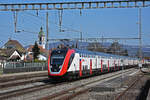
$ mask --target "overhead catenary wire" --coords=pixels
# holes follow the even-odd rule
[[[62,24],[62,17],[60,18],[61,24],[60,23],[58,26],[58,23],[51,21],[48,22],[53,23],[57,26],[56,27],[60,28],[60,25],[61,25],[61,28],[64,27],[68,29],[68,30],[65,31],[79,32],[78,33],[82,31],[80,29],[80,31],[70,28],[67,27]],[[28,15],[31,15],[39,19],[44,20],[46,19],[40,16],[35,15],[31,13],[28,13]],[[37,32],[25,31],[27,30],[22,30],[22,32],[26,32],[35,33]],[[81,8],[80,10],[80,15],[82,15]],[[62,14],[63,13],[60,13],[60,17]],[[61,11],[60,9],[59,11]],[[62,12],[63,12],[63,11],[62,10]],[[85,32],[84,31],[84,33],[85,33]]]
[[[68,27],[62,24],[62,21],[61,21],[61,28],[66,28],[67,30],[66,31],[72,31],[72,32],[81,32],[78,30]],[[36,15],[29,13],[26,12],[26,14],[36,17],[37,18],[42,20],[45,20],[45,18],[40,16],[36,16]],[[57,27],[60,28],[60,24],[58,25],[58,23],[57,22],[53,22],[53,21],[49,20],[50,23],[55,24],[57,28]],[[62,11],[63,12],[63,11]],[[62,19],[61,19],[62,20]]]
[[[16,29],[16,33],[20,33],[20,32],[33,33],[33,34],[37,34],[38,32],[35,32],[35,31],[30,31],[24,28],[22,25],[19,25],[17,24],[17,25],[15,29]],[[25,21],[25,23],[27,23],[30,24],[31,23],[31,21],[33,21],[33,20],[31,20],[31,18],[30,18],[27,21]],[[32,24],[33,24],[37,26],[38,23],[37,23],[37,20],[36,23],[35,22],[32,22]],[[22,14],[20,14],[21,17],[23,17],[23,15]],[[32,16],[36,16],[32,14]],[[31,14],[30,14],[31,15]],[[24,22],[23,22],[24,23]]]

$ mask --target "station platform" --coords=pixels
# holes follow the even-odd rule
[[[2,74],[1,73],[0,78],[10,77],[15,76],[17,77],[17,76],[30,75],[36,74],[40,74],[44,73],[42,74],[46,73],[47,74],[48,73],[46,69],[45,71],[40,71],[28,72],[24,72],[16,73],[6,74]]]

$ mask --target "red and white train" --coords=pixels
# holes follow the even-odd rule
[[[103,73],[115,71],[120,70],[123,68],[125,69],[127,68],[134,67],[138,66],[139,62],[139,59],[135,58],[128,57],[115,55],[103,53],[97,52],[93,52],[84,50],[72,49],[57,49],[55,50],[54,50],[50,53],[48,61],[48,76],[52,78],[64,78],[81,77],[95,75]],[[146,63],[145,61],[144,63]]]

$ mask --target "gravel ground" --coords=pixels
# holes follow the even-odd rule
[[[85,93],[78,96],[72,99],[75,100],[115,100],[119,95],[121,93],[129,87],[131,83],[133,83],[136,79],[140,77],[139,73],[140,73],[142,72],[138,72],[136,73],[130,74],[119,77],[105,82],[101,83],[98,84],[93,87],[89,88],[91,89]],[[142,87],[149,78],[150,80],[150,76],[144,75],[144,77],[143,77],[130,89],[120,98],[118,99],[121,100],[136,100],[138,96],[140,93]]]

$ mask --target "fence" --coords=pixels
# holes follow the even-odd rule
[[[18,62],[9,62],[5,63],[5,64],[3,68],[3,73],[11,73],[24,72],[39,71],[47,70],[47,63],[46,62],[36,63],[32,63]]]

